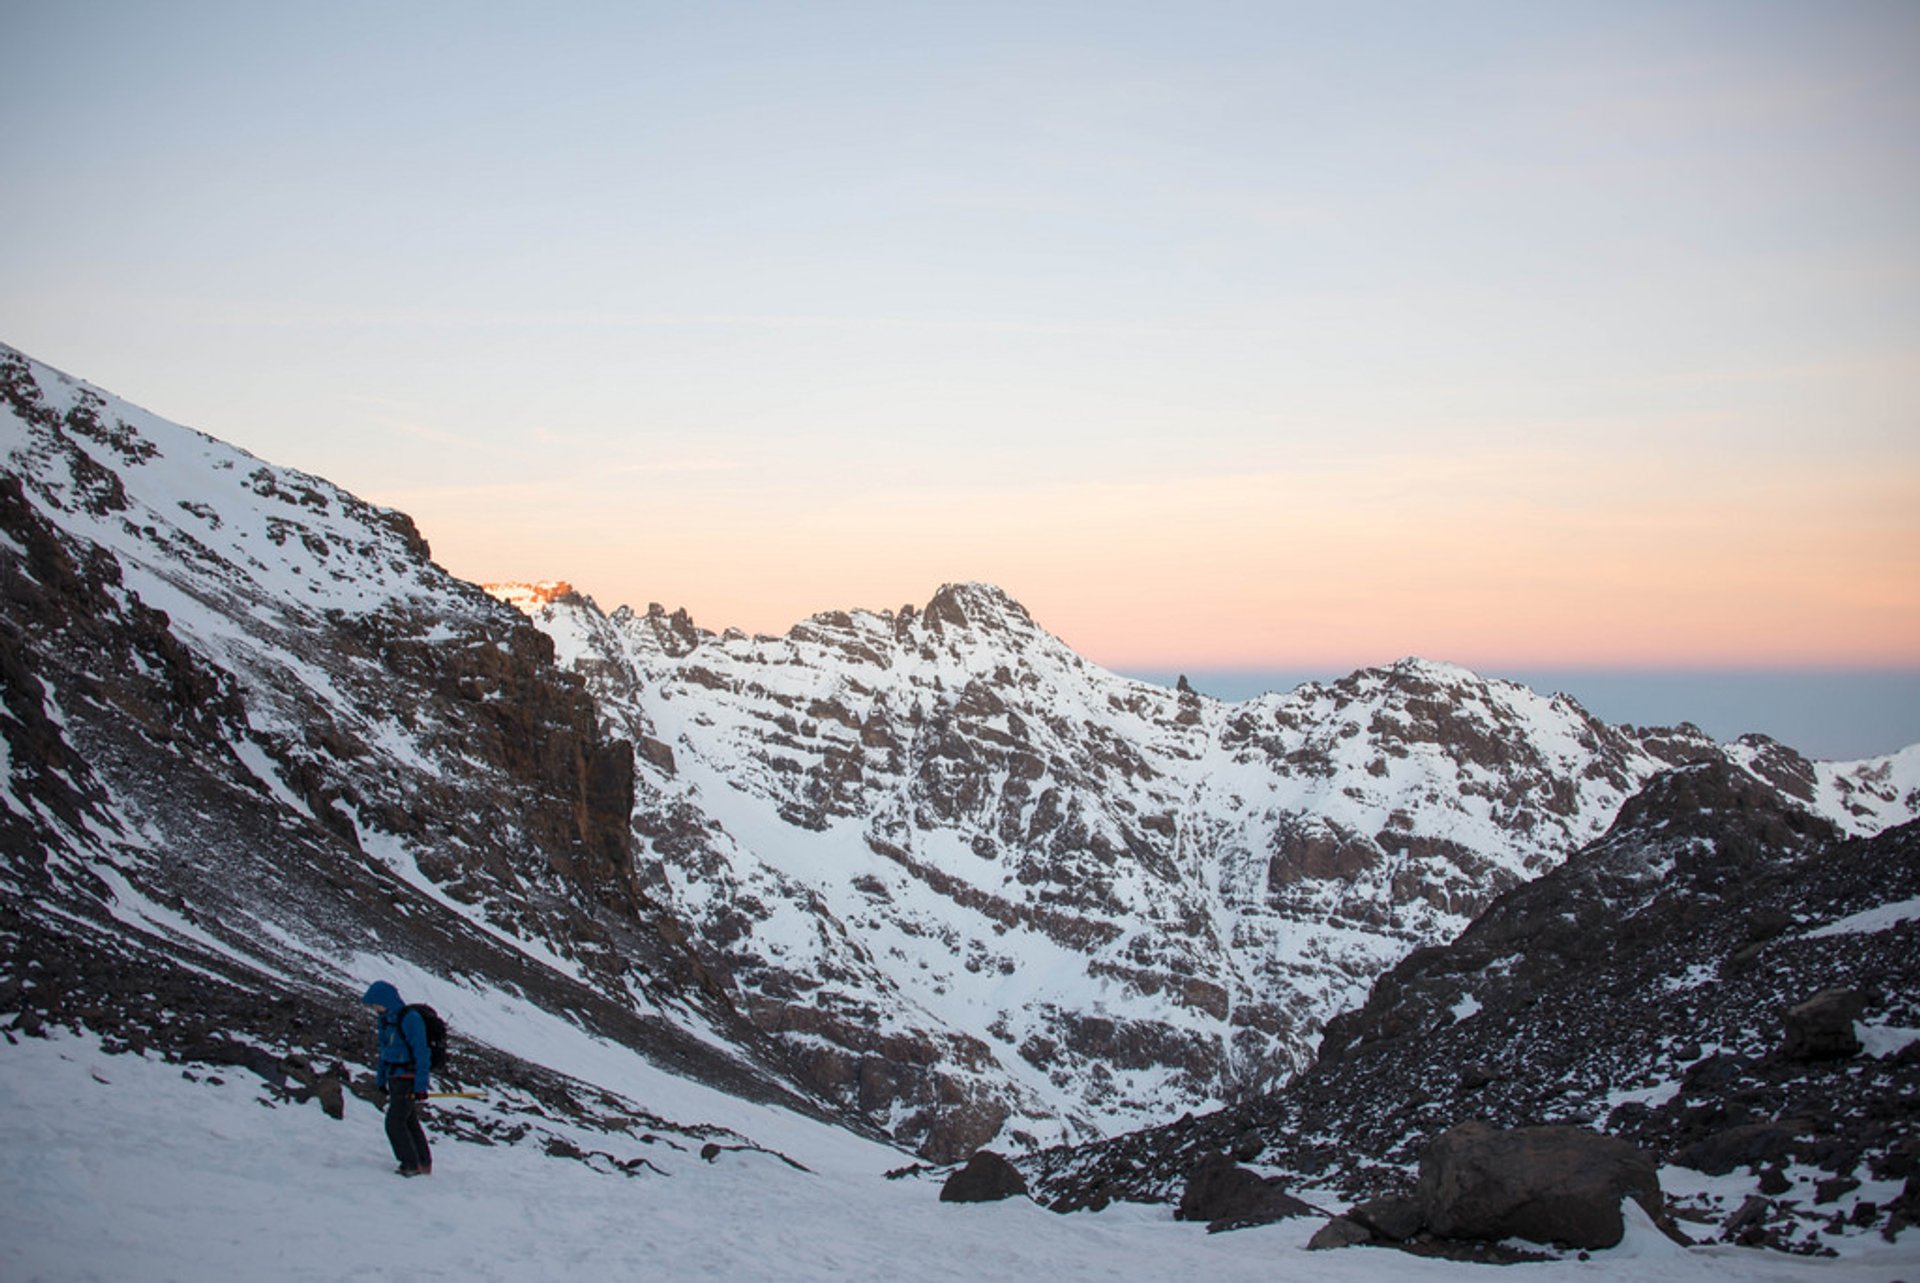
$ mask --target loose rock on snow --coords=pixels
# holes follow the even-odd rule
[[[1024,1178],[1004,1156],[988,1150],[979,1150],[969,1160],[966,1165],[952,1174],[942,1187],[940,1198],[942,1202],[981,1202],[998,1201],[1028,1192]]]
[[[1202,1160],[1189,1175],[1186,1188],[1175,1213],[1176,1219],[1208,1222],[1209,1232],[1256,1225],[1296,1216],[1311,1215],[1315,1209],[1286,1192],[1279,1181],[1238,1166],[1227,1155],[1216,1153]]]
[[[1626,1142],[1571,1126],[1527,1127],[1504,1131],[1474,1120],[1445,1132],[1432,1142],[1421,1161],[1418,1194],[1423,1219],[1433,1232],[1444,1237],[1501,1240],[1511,1238],[1578,1248],[1606,1248],[1618,1245],[1624,1234],[1621,1200],[1630,1195],[1657,1218],[1664,1208],[1653,1158]]]

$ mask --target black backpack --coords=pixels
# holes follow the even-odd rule
[[[432,1006],[423,1003],[407,1004],[402,1008],[399,1019],[403,1022],[408,1012],[418,1013],[421,1017],[431,1060],[429,1068],[431,1073],[444,1074],[445,1068],[448,1029],[444,1021]]]

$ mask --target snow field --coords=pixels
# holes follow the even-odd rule
[[[330,1120],[315,1105],[266,1108],[262,1086],[241,1070],[189,1082],[180,1067],[131,1055],[105,1056],[96,1040],[65,1035],[0,1046],[0,1276],[18,1283],[73,1280],[346,1280],[400,1277],[497,1281],[563,1278],[783,1280],[950,1279],[1296,1279],[1351,1283],[1487,1280],[1489,1267],[1425,1260],[1368,1248],[1307,1255],[1303,1245],[1319,1223],[1305,1220],[1215,1236],[1171,1219],[1169,1209],[1123,1206],[1098,1214],[1054,1215],[1023,1199],[976,1207],[939,1204],[933,1183],[836,1170],[805,1174],[764,1153],[724,1152],[714,1164],[655,1145],[647,1154],[667,1175],[612,1176],[524,1145],[480,1146],[437,1137],[435,1176],[409,1182],[394,1176],[377,1109],[350,1097],[345,1121]],[[1860,1259],[1822,1262],[1729,1248],[1681,1249],[1636,1216],[1625,1243],[1609,1253],[1512,1268],[1524,1282],[1741,1279],[1801,1283],[1885,1283],[1920,1268],[1920,1246],[1869,1247]]]

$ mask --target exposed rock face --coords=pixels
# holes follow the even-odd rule
[[[931,1158],[951,1162],[998,1133],[1019,1144],[1090,1135],[1258,1095],[1305,1067],[1326,1020],[1360,1003],[1374,978],[1414,949],[1448,941],[1495,898],[1600,835],[1635,788],[1673,763],[1714,759],[1785,781],[1859,828],[1911,813],[1920,761],[1832,770],[1765,740],[1720,747],[1694,729],[1647,731],[1603,725],[1570,701],[1417,659],[1237,705],[1126,680],[1087,664],[996,588],[945,586],[923,609],[818,614],[779,638],[704,632],[682,612],[601,612],[582,597],[559,597],[529,611],[598,697],[608,735],[643,746],[635,783],[641,881],[694,929],[707,966],[737,983],[758,1026],[795,1043],[820,1090],[874,1117]]]
[[[1538,1127],[1501,1130],[1480,1122],[1466,1122],[1447,1131],[1433,1141],[1421,1159],[1417,1196],[1425,1225],[1439,1236],[1497,1241],[1510,1238],[1588,1249],[1615,1247],[1624,1235],[1621,1200],[1631,1196],[1656,1217],[1665,1210],[1653,1159],[1627,1142],[1574,1127]]]
[[[1890,1208],[1846,1183],[1903,1181],[1920,1167],[1911,1101],[1920,1093],[1920,869],[1920,824],[1908,824],[1868,839],[1848,838],[1743,770],[1711,762],[1661,776],[1624,808],[1611,833],[1539,879],[1503,895],[1451,945],[1417,950],[1379,979],[1366,1006],[1328,1024],[1319,1064],[1281,1092],[1210,1116],[1021,1160],[1040,1202],[1067,1209],[1093,1198],[1174,1201],[1186,1172],[1201,1157],[1254,1131],[1264,1143],[1264,1169],[1295,1183],[1331,1187],[1353,1202],[1412,1195],[1406,1175],[1427,1141],[1475,1117],[1500,1128],[1569,1125],[1610,1134],[1669,1164],[1751,1181],[1756,1211],[1733,1226],[1742,1197],[1669,1190],[1673,1215],[1690,1235],[1820,1251],[1834,1234],[1890,1232]],[[1825,990],[1850,990],[1866,1000],[1850,1023],[1864,1046],[1854,1058],[1801,1060],[1781,1054],[1780,1013]],[[1832,1182],[1813,1192],[1782,1178],[1785,1168],[1816,1169]]]
[[[979,1202],[998,1201],[1027,1194],[1026,1182],[1017,1169],[1003,1156],[993,1151],[983,1149],[975,1152],[963,1167],[953,1173],[943,1185],[939,1199],[944,1202]]]

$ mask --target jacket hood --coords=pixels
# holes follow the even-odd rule
[[[380,1006],[390,1014],[399,1011],[404,1005],[396,988],[389,981],[379,980],[370,985],[362,999],[363,1004],[375,1004]]]

